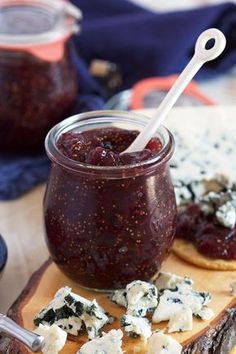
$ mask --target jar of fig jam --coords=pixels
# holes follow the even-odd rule
[[[170,176],[168,163],[173,153],[174,144],[172,135],[166,128],[161,127],[143,151],[131,154],[121,154],[131,143],[147,122],[147,118],[133,113],[114,111],[96,111],[71,117],[58,124],[48,133],[45,144],[47,153],[52,162],[51,171],[44,200],[44,217],[47,244],[52,258],[63,272],[82,286],[99,290],[104,290],[121,288],[134,279],[149,280],[154,276],[169,253],[175,232],[176,222],[176,206],[173,186]]]
[[[74,106],[77,91],[76,74],[72,58],[71,35],[79,29],[76,22],[80,16],[80,11],[68,2],[60,0],[5,0],[0,2],[0,126],[0,149],[8,151],[24,151],[33,152],[43,147],[43,142],[48,131],[52,126],[70,115]]]

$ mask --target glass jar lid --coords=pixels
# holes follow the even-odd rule
[[[0,46],[10,48],[25,48],[36,45],[42,45],[61,40],[68,37],[73,33],[78,32],[79,27],[75,22],[82,17],[80,10],[76,7],[67,1],[59,0],[2,0],[0,3]]]

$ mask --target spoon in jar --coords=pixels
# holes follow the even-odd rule
[[[222,53],[226,45],[226,39],[223,33],[219,30],[215,28],[211,28],[201,33],[196,42],[194,55],[188,64],[178,78],[157,109],[154,116],[129,147],[121,153],[130,153],[143,150],[156,131],[159,126],[163,121],[175,103],[186,87],[202,66],[203,64],[216,58]],[[210,48],[206,46],[212,44]]]
[[[41,351],[45,343],[44,341],[44,337],[41,336],[37,334],[27,330],[20,326],[18,324],[8,317],[2,314],[0,314],[0,332],[17,339],[30,348],[33,352],[37,352]]]

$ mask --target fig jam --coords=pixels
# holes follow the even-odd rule
[[[73,5],[61,0],[54,1],[46,0],[19,0],[15,1],[5,0],[0,2],[0,93],[0,149],[9,152],[22,152],[32,153],[43,150],[43,142],[49,129],[72,113],[75,103],[77,92],[77,83],[72,50],[71,38],[76,29],[80,11]]]
[[[118,166],[138,163],[146,160],[154,156],[162,149],[162,144],[158,138],[151,139],[146,148],[142,151],[126,154],[120,154],[128,148],[137,136],[139,132],[137,131],[129,131],[116,128],[105,128],[103,129],[97,129],[88,131],[81,133],[66,133],[62,135],[57,144],[57,146],[65,156],[77,161],[97,166]]]
[[[53,162],[44,202],[44,213],[47,243],[52,258],[64,273],[83,286],[95,289],[112,289],[121,288],[131,281],[137,279],[148,280],[159,270],[161,264],[168,254],[175,234],[176,218],[176,206],[173,187],[170,177],[168,161],[173,151],[173,142],[171,134],[163,128],[166,133],[165,138],[154,137],[143,151],[131,154],[119,154],[128,147],[138,134],[137,130],[113,127],[122,113],[111,112],[110,125],[105,127],[88,130],[88,126],[93,119],[82,121],[76,120],[77,124],[84,129],[62,133],[58,137],[57,132],[61,132],[60,125],[53,128],[46,139],[46,151]],[[134,116],[133,120],[139,128],[140,124]],[[125,117],[133,116],[129,113],[124,113]]]
[[[48,131],[51,127],[69,115],[74,107],[77,90],[76,76],[70,53],[69,47],[67,44],[64,55],[59,61],[53,62],[46,61],[36,57],[29,53],[17,51],[14,52],[0,49],[0,86],[1,90],[0,101],[0,148],[9,151],[22,151],[33,152],[43,148],[43,142]]]
[[[231,229],[221,226],[214,215],[207,215],[201,211],[199,204],[191,204],[186,209],[179,212],[177,220],[177,227],[176,236],[180,238],[184,238],[189,241],[192,242],[200,253],[208,257],[215,259],[224,259],[229,260],[236,259],[236,228]]]

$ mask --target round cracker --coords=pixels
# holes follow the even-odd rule
[[[229,271],[236,270],[236,260],[213,259],[207,257],[199,253],[195,246],[190,242],[182,239],[176,239],[174,242],[172,250],[177,256],[183,260],[199,267],[211,270],[216,270]]]

